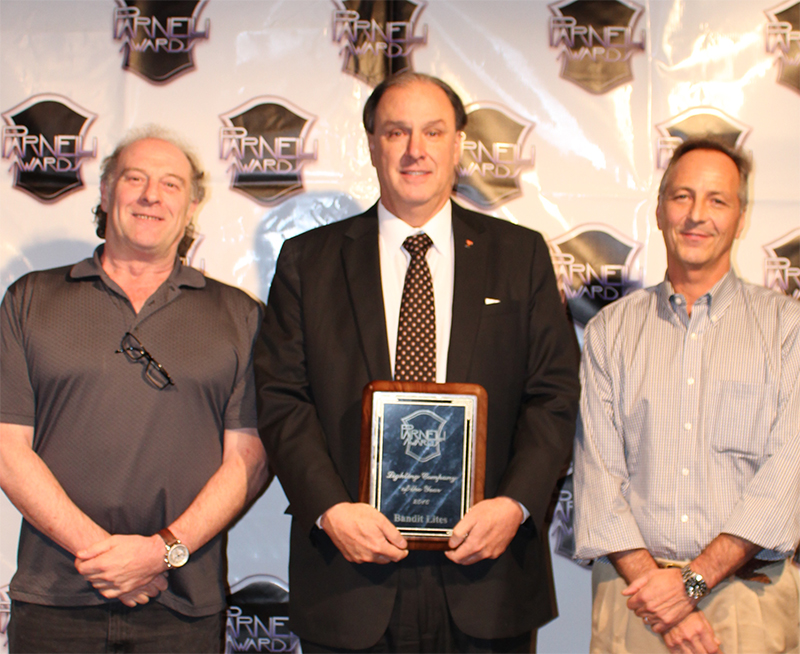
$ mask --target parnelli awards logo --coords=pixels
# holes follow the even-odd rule
[[[525,142],[534,125],[501,105],[487,102],[472,103],[465,108],[468,115],[461,157],[457,168],[456,195],[483,209],[492,209],[522,195],[520,179],[523,170],[534,167],[534,146],[524,149]]]
[[[778,70],[778,82],[800,93],[800,3],[796,0],[789,0],[765,12],[769,20],[766,29],[766,52],[776,55]]]
[[[414,49],[427,43],[427,25],[423,26],[421,35],[416,34],[419,18],[427,3],[422,0],[333,0],[332,37],[334,42],[340,45],[340,55],[343,61],[342,70],[374,87],[388,77],[413,69],[411,56]]]
[[[638,256],[643,244],[631,239],[609,226],[601,224],[583,224],[550,241],[551,255],[559,287],[565,295],[572,315],[576,323],[583,327],[604,307],[641,286],[641,272],[638,267]]]
[[[303,190],[303,169],[306,163],[317,160],[318,141],[313,142],[311,151],[307,151],[308,135],[315,120],[313,116],[284,99],[271,96],[261,96],[252,99],[243,105],[220,117],[225,126],[219,129],[220,159],[230,162],[231,187],[246,194],[261,204],[272,206]]]
[[[800,300],[800,227],[764,246],[767,256],[765,260],[765,279],[764,283],[766,287]]]
[[[2,128],[2,158],[10,161],[14,177],[14,187],[30,194],[41,202],[53,202],[84,186],[81,173],[84,160],[97,157],[97,141],[95,137],[89,138],[87,133],[96,116],[65,97],[54,94],[38,94],[2,114],[5,123]]]
[[[560,0],[547,6],[552,13],[548,26],[550,47],[559,50],[558,58],[562,60],[561,77],[574,83],[590,93],[602,94],[633,79],[631,60],[634,54],[645,51],[645,34],[642,29],[638,42],[634,36],[634,30],[644,10],[640,5],[629,0]]]
[[[657,141],[657,167],[664,170],[669,163],[676,148],[685,140],[691,137],[712,136],[724,142],[729,146],[735,148],[740,148],[752,129],[720,110],[712,107],[701,106],[687,109],[676,116],[656,125],[656,129],[660,135]]]
[[[201,27],[200,14],[208,0],[118,0],[113,15],[113,39],[120,42],[123,55],[123,69],[133,71],[153,83],[166,83],[177,76],[194,68],[193,51],[198,42],[209,38],[210,22],[207,18]]]

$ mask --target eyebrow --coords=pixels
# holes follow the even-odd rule
[[[392,121],[388,121],[384,124],[384,128],[394,128],[398,127],[408,129],[410,126],[408,122],[401,120],[396,120]],[[427,123],[422,126],[422,129],[425,129],[436,126],[447,126],[445,119],[437,119]]]
[[[123,169],[120,173],[120,177],[132,172],[137,172],[147,177],[151,176],[143,169],[137,167],[131,166]],[[179,181],[183,184],[187,184],[187,180],[177,173],[168,172],[159,179],[172,178]]]

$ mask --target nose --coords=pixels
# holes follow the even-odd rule
[[[409,135],[406,150],[406,154],[415,160],[422,159],[425,155],[425,145],[421,131],[416,130],[412,130]]]
[[[689,212],[689,217],[692,222],[696,223],[700,223],[704,222],[706,216],[705,203],[695,199],[692,203]]]
[[[143,187],[141,197],[141,201],[148,204],[156,203],[159,199],[158,184],[158,180],[149,178]]]

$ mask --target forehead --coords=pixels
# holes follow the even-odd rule
[[[678,160],[673,168],[668,184],[669,186],[682,185],[692,185],[701,181],[711,183],[717,186],[722,190],[738,189],[739,183],[739,171],[734,161],[725,153],[715,150],[698,149],[689,151]]]
[[[376,109],[376,122],[380,123],[389,121],[394,122],[425,123],[440,121],[455,126],[455,111],[445,92],[435,84],[424,81],[415,81],[410,83],[389,88],[382,96]]]
[[[149,138],[136,141],[125,147],[119,156],[119,171],[131,168],[158,170],[165,174],[173,174],[189,180],[191,173],[191,165],[185,154],[174,144],[155,138]]]

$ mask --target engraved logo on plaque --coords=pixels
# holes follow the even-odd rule
[[[421,463],[429,461],[441,455],[441,443],[445,438],[443,430],[447,420],[439,416],[429,409],[421,409],[410,414],[401,419],[401,438],[405,446],[405,454]]]

